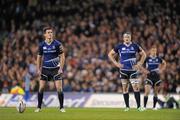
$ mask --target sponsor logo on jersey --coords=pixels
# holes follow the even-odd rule
[[[134,50],[134,48],[132,47],[129,49]]]
[[[48,48],[46,47],[45,45],[43,48],[44,50]]]

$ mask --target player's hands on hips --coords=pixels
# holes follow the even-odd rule
[[[145,75],[146,73],[146,75],[150,73],[147,69],[144,69],[143,71]]]
[[[140,68],[140,66],[138,65],[134,65],[133,68],[135,70],[139,70]]]
[[[116,63],[115,66],[119,68],[123,68],[123,65],[119,63]]]
[[[132,67],[134,68],[132,69],[136,70],[140,70],[142,66],[142,64],[140,63],[138,63]]]
[[[61,74],[63,73],[63,70],[60,68],[59,67],[58,73]]]

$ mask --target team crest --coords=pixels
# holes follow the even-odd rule
[[[132,48],[131,46],[130,50],[134,50],[133,46]]]
[[[52,46],[52,49],[55,49],[55,46]]]

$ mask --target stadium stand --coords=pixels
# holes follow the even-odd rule
[[[36,65],[35,65],[38,46],[38,43],[43,40],[42,35],[42,27],[46,25],[53,25],[56,31],[56,39],[61,40],[64,46],[66,55],[66,65],[64,71],[64,91],[69,92],[73,91],[82,92],[121,92],[121,86],[118,69],[114,67],[108,59],[107,54],[114,46],[117,42],[122,42],[122,33],[125,31],[131,31],[133,35],[133,41],[139,43],[147,52],[153,43],[158,46],[159,55],[167,61],[167,70],[160,76],[163,81],[162,86],[162,90],[175,93],[175,92],[179,92],[180,86],[180,2],[177,0],[98,0],[19,0],[1,0],[0,3],[0,55],[0,83],[1,93],[8,93],[12,87],[18,85],[24,88],[30,86],[30,91],[37,91],[38,81],[39,78],[36,74]],[[49,84],[46,90],[54,90],[53,84]],[[141,77],[143,82],[144,76]]]

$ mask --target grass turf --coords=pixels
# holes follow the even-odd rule
[[[34,113],[34,109],[36,108],[26,108],[25,112],[23,113],[18,113],[16,110],[16,108],[0,108],[0,120],[180,120],[180,109],[163,109],[155,111],[151,110],[147,110],[142,112],[140,112],[135,109],[130,109],[130,111],[126,112],[123,111],[123,109],[119,109],[103,108],[68,108],[66,109],[66,113],[62,113],[56,108],[43,108],[41,113]]]

